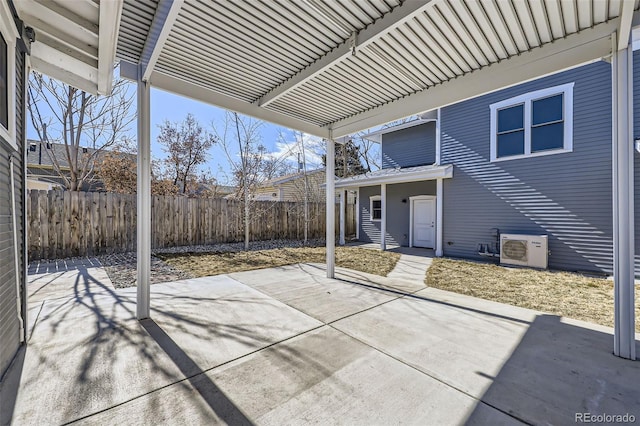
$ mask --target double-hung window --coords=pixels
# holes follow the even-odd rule
[[[370,196],[370,221],[380,221],[382,218],[382,205],[381,196],[377,195],[378,196]]]
[[[18,33],[12,18],[11,11],[6,3],[0,0],[0,138],[3,139],[16,149],[17,145],[15,138],[15,91],[16,87],[15,70],[15,59],[16,37],[18,37]]]
[[[528,93],[490,105],[491,115],[491,161],[497,161],[573,151],[573,83],[558,86]]]
[[[1,31],[0,34],[0,124],[7,132],[9,128],[9,105],[8,92],[9,84],[8,73],[9,69],[8,58],[8,46]]]

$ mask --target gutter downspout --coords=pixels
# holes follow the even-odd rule
[[[11,196],[12,221],[13,229],[14,261],[16,289],[16,303],[18,319],[20,330],[19,334],[21,343],[24,343],[24,323],[22,317],[22,306],[20,294],[21,294],[20,278],[19,274],[20,270],[19,265],[18,229],[17,224],[17,215],[15,191],[14,158],[11,154],[10,161],[10,174]]]

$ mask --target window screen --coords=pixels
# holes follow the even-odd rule
[[[512,107],[502,109],[498,111],[498,123],[497,146],[497,157],[501,157],[524,154],[524,143],[525,139],[524,124],[524,105],[520,104]]]
[[[381,220],[382,215],[381,200],[372,200],[372,210],[371,215],[372,215],[371,219],[374,220]]]
[[[531,152],[535,152],[553,149],[558,149],[563,148],[564,142],[563,98],[563,94],[532,101],[532,107]]]

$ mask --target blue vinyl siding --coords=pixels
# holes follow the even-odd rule
[[[502,233],[532,233],[549,235],[550,254],[549,267],[559,269],[604,272],[611,272],[612,262],[611,130],[611,76],[610,63],[599,62],[549,76],[443,108],[441,112],[442,150],[442,164],[454,164],[454,178],[444,180],[444,255],[471,258],[481,258],[477,253],[477,244],[495,242],[490,229],[499,228]],[[490,104],[533,91],[575,81],[574,91],[573,152],[490,163]]]
[[[640,154],[636,151],[634,155],[634,179],[634,187],[635,201],[634,205],[635,213],[635,253],[636,275],[640,275]],[[634,139],[640,139],[640,51],[635,51],[633,59],[634,73],[634,84],[633,88],[634,98],[634,104],[633,108],[634,116]]]
[[[419,181],[407,183],[387,185],[387,224],[386,241],[388,245],[409,246],[410,209],[409,197],[420,195],[436,195],[436,181]],[[380,243],[380,221],[370,221],[370,197],[381,194],[380,186],[360,187],[360,241],[367,242]]]
[[[385,134],[382,137],[382,168],[410,167],[414,166],[429,165],[435,163],[435,123],[431,122]]]
[[[370,197],[376,195],[380,195],[380,186],[370,186],[368,187],[360,187],[358,196],[360,201],[359,206],[360,211],[357,213],[360,215],[359,222],[359,241],[369,243],[373,242],[380,243],[380,222],[372,222],[370,219]]]
[[[24,314],[26,310],[24,290],[25,275],[23,254],[24,234],[24,182],[25,178],[22,172],[23,167],[24,149],[23,139],[25,120],[25,107],[23,94],[25,82],[25,63],[24,54],[18,50],[7,53],[16,56],[16,80],[10,84],[15,84],[16,90],[16,110],[10,110],[8,114],[15,114],[17,151],[10,145],[9,141],[0,138],[0,377],[4,374],[20,345],[20,332],[17,305],[17,301],[21,302],[23,313],[22,320],[26,323]],[[13,219],[16,214],[18,250],[18,260],[19,270],[15,269],[15,251]],[[11,157],[14,162],[13,190],[11,186],[12,180],[10,170]],[[12,207],[12,189],[15,194],[16,206]]]

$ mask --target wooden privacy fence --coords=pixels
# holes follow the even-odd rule
[[[27,204],[29,248],[29,260],[35,260],[136,251],[136,196],[112,193],[45,191],[31,190]],[[161,196],[152,196],[152,248],[211,244],[244,241],[244,211],[243,202],[234,200]],[[304,235],[304,203],[256,201],[251,203],[251,240],[288,239],[302,239]],[[325,205],[321,203],[309,203],[309,238],[325,237]],[[355,234],[355,206],[351,204],[346,206],[346,235]],[[339,206],[336,205],[336,233],[339,226]]]

